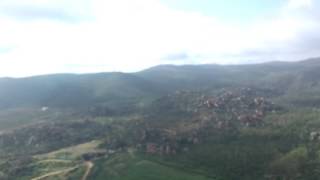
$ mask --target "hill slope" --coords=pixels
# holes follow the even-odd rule
[[[40,76],[18,79],[0,78],[0,179],[8,180],[35,179],[95,180],[104,179],[137,179],[160,180],[164,179],[213,180],[300,179],[317,180],[320,174],[320,78],[320,59],[313,59],[305,61],[289,63],[279,62],[251,65],[222,66],[212,65],[159,66],[136,73],[106,73],[77,75],[67,74]]]

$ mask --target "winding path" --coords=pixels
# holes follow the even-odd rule
[[[63,170],[51,172],[38,177],[33,178],[30,180],[39,180],[47,178],[47,177],[56,176],[58,175],[67,173],[76,169],[80,167],[78,166],[77,166]],[[82,180],[87,180],[88,176],[89,176],[91,171],[94,166],[94,163],[90,161],[86,161],[84,164],[86,168],[86,170],[84,174],[81,179]],[[53,161],[51,160],[46,160],[49,161]]]
[[[67,173],[79,167],[73,167],[71,168],[70,168],[63,170],[53,172],[45,174],[41,176],[34,178],[30,179],[33,180],[40,180],[51,176],[55,176],[60,174]]]
[[[85,174],[83,176],[81,180],[87,180],[88,177],[90,173],[92,168],[93,168],[94,164],[90,161],[86,161],[85,163],[86,169]]]

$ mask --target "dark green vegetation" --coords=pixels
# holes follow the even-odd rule
[[[88,180],[133,180],[137,179],[158,180],[264,180],[317,180],[320,176],[320,59],[313,59],[294,63],[275,62],[255,65],[221,66],[216,65],[182,66],[165,65],[130,74],[120,73],[107,73],[80,75],[66,74],[33,77],[17,79],[5,78],[0,79],[0,180],[37,180],[46,179],[77,180],[81,179]]]

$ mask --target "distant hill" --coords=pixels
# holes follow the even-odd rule
[[[118,101],[124,99],[129,100],[133,98],[138,98],[142,96],[146,97],[151,96],[158,91],[158,90],[145,80],[132,74],[116,73],[102,73],[98,74],[90,74],[82,75],[64,74],[41,76],[17,79],[2,79],[0,82],[0,108],[31,107],[39,107],[43,106],[56,107],[83,107],[101,103],[108,103],[115,100]]]
[[[8,108],[27,107],[40,107],[44,106],[65,108],[66,107],[76,108],[83,107],[89,107],[100,104],[116,107],[118,106],[122,107],[121,103],[134,106],[141,101],[149,102],[153,99],[177,90],[218,89],[222,87],[252,86],[276,89],[283,92],[289,92],[296,97],[297,92],[320,93],[320,87],[319,78],[320,59],[311,59],[299,62],[274,62],[250,65],[230,65],[226,66],[216,65],[185,65],[181,66],[167,65],[158,66],[136,73],[106,73],[75,75],[76,74],[62,74],[39,76],[15,79],[11,78],[0,78],[0,109]]]

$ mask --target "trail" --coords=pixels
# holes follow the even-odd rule
[[[76,169],[80,167],[78,166],[74,166],[76,167],[69,168],[64,170],[56,171],[45,174],[38,177],[33,178],[30,180],[41,180],[51,176],[54,176],[62,174],[67,173]],[[90,174],[91,170],[94,166],[93,162],[89,161],[86,161],[84,164],[86,168],[86,170],[82,178],[80,179],[83,180],[87,180],[87,179]],[[56,161],[54,160],[46,160],[49,161]],[[60,162],[64,162],[66,161],[62,161]]]
[[[55,176],[61,174],[69,172],[79,167],[76,167],[78,166],[70,168],[63,170],[57,171],[45,174],[41,176],[34,178],[30,179],[33,180],[40,180],[51,176]]]
[[[85,161],[86,171],[81,180],[87,180],[88,177],[90,173],[92,168],[93,168],[94,164],[90,161],[87,161],[86,163]]]

